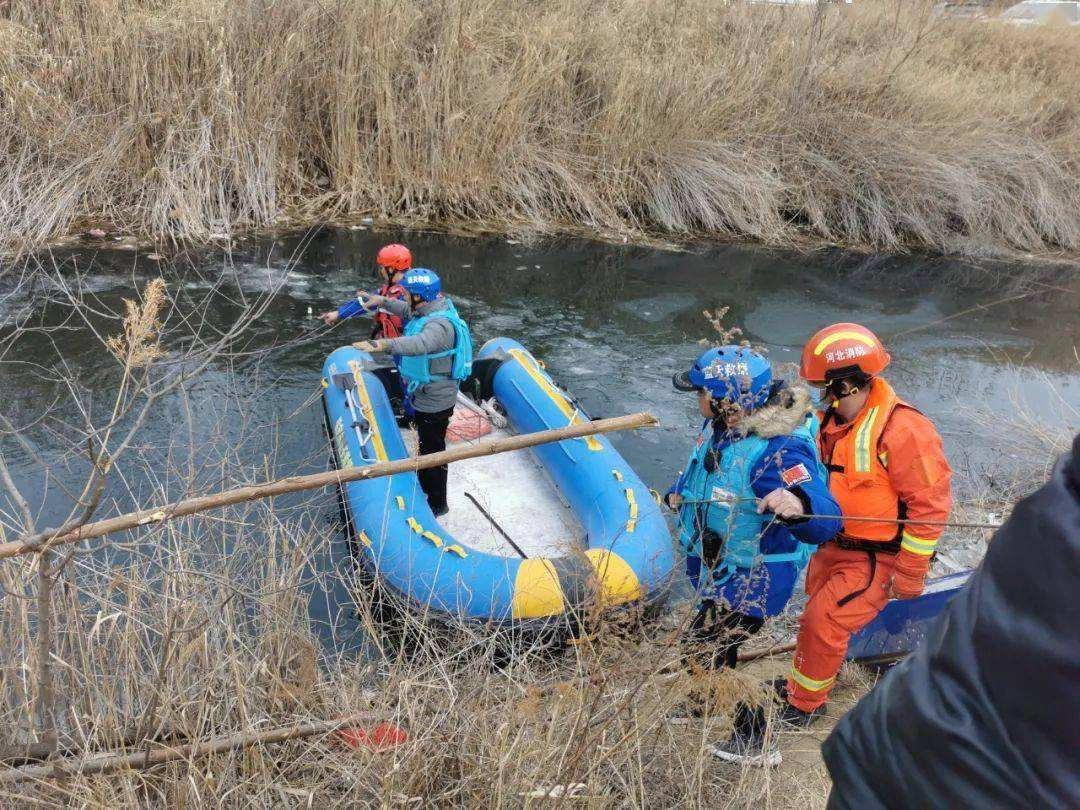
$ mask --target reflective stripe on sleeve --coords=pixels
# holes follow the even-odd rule
[[[937,540],[929,540],[918,537],[906,531],[902,533],[901,548],[922,556],[928,556],[934,553],[937,544]]]

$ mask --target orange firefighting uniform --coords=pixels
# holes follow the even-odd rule
[[[796,651],[787,686],[789,703],[806,712],[824,704],[843,660],[851,634],[868,624],[888,602],[885,587],[891,578],[896,594],[904,599],[919,595],[942,527],[913,522],[900,525],[847,520],[838,536],[812,556],[805,581],[809,601],[801,619]],[[951,470],[943,454],[940,437],[930,420],[898,398],[887,381],[874,377],[868,400],[853,422],[839,423],[834,410],[823,414],[819,440],[822,459],[830,471],[830,489],[844,515],[946,521],[951,505]]]

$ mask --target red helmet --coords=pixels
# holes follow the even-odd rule
[[[800,376],[809,382],[821,384],[859,372],[872,376],[878,374],[887,367],[891,358],[875,334],[861,325],[850,323],[838,323],[824,328],[813,335],[804,347],[801,361]]]
[[[376,258],[377,265],[402,271],[410,269],[412,265],[412,255],[408,248],[403,245],[394,243],[384,246],[378,252]]]

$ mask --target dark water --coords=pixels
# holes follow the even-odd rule
[[[611,437],[650,486],[664,488],[682,464],[695,423],[695,402],[671,389],[670,376],[696,357],[696,341],[713,333],[701,310],[729,307],[724,322],[767,350],[777,366],[797,362],[802,343],[817,328],[840,319],[861,322],[881,334],[895,359],[888,374],[901,393],[937,421],[964,492],[1034,471],[1045,462],[1027,443],[1016,419],[1075,429],[1080,421],[1080,280],[1068,271],[1049,267],[979,267],[938,259],[860,257],[835,251],[802,255],[744,246],[709,246],[687,254],[566,239],[519,245],[502,238],[476,239],[391,231],[328,230],[238,243],[230,251],[157,260],[127,252],[85,251],[57,257],[63,278],[82,287],[97,310],[113,309],[162,271],[179,306],[164,327],[164,345],[176,357],[195,331],[205,338],[229,327],[247,304],[272,293],[267,309],[246,334],[241,355],[215,362],[187,389],[188,410],[179,394],[168,395],[150,414],[133,451],[140,464],[121,465],[98,514],[129,509],[133,499],[185,495],[167,468],[197,468],[202,491],[234,484],[239,470],[248,478],[325,470],[326,460],[318,385],[322,360],[338,344],[367,337],[367,321],[348,322],[329,335],[312,334],[308,307],[318,313],[373,285],[372,256],[382,243],[401,240],[411,246],[419,264],[436,268],[479,341],[501,334],[518,339],[547,362],[548,368],[596,418],[649,409],[663,420],[663,428]],[[89,330],[117,331],[105,317],[91,315],[87,326],[57,296],[55,282],[16,288],[9,274],[0,285],[5,353],[0,371],[5,416],[26,430],[36,452],[51,466],[47,477],[21,446],[5,438],[2,448],[42,527],[62,519],[71,503],[62,487],[82,482],[86,466],[66,445],[81,417],[70,403],[70,389],[103,420],[118,379],[117,366]],[[332,492],[281,500],[296,523],[321,532],[337,514]],[[54,331],[10,341],[10,320],[20,313]],[[319,620],[341,614],[341,593],[313,597],[310,613]],[[183,322],[182,315],[204,299],[210,305],[198,322]],[[13,505],[0,499],[9,526]],[[162,472],[146,481],[146,463]],[[194,451],[189,454],[189,412]]]

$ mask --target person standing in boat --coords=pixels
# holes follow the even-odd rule
[[[812,558],[806,577],[807,606],[802,616],[795,654],[786,687],[780,690],[781,725],[795,728],[808,725],[826,702],[845,656],[851,635],[868,625],[892,598],[913,598],[922,594],[925,577],[951,507],[951,471],[933,422],[902,400],[880,375],[891,359],[874,332],[858,324],[838,323],[817,331],[803,348],[800,376],[823,391],[826,406],[820,417],[819,450],[829,472],[829,486],[845,517],[842,531]],[[770,764],[778,756],[775,735],[765,735],[765,709],[744,710],[737,713],[735,732],[727,744],[725,759],[753,764]]]
[[[446,448],[446,433],[457,399],[460,382],[470,375],[472,363],[472,343],[469,328],[458,314],[451,300],[441,293],[441,280],[433,270],[415,267],[403,275],[398,283],[408,294],[408,301],[360,292],[358,298],[364,308],[379,307],[401,318],[404,324],[403,336],[377,339],[353,344],[359,349],[370,353],[389,352],[396,357],[406,392],[415,414],[420,454],[440,452]],[[440,517],[448,512],[447,493],[448,465],[418,471],[419,481],[434,514]]]
[[[690,629],[690,644],[711,649],[711,667],[735,666],[740,645],[760,629],[765,619],[783,611],[791,596],[800,572],[817,546],[832,538],[840,528],[838,504],[829,492],[826,471],[819,461],[816,444],[817,422],[808,388],[790,388],[781,380],[774,380],[769,360],[748,348],[730,345],[705,350],[688,371],[673,375],[675,389],[697,392],[700,412],[705,421],[685,468],[664,499],[669,508],[678,511],[679,540],[686,553],[686,571],[698,594],[699,606]]]
[[[413,257],[409,249],[403,245],[395,243],[383,246],[376,255],[376,264],[377,272],[383,283],[377,295],[405,301],[408,295],[400,285],[401,278],[412,266]],[[333,310],[318,315],[328,327],[339,320],[351,318],[360,315],[373,314],[374,323],[371,339],[400,337],[403,333],[403,319],[381,308],[372,313],[361,304],[358,297]]]
[[[407,294],[400,284],[401,279],[412,266],[412,254],[406,246],[395,243],[381,247],[376,256],[377,272],[383,283],[377,294],[382,297],[406,301]],[[384,306],[371,311],[362,305],[358,297],[335,309],[323,313],[319,316],[328,327],[340,320],[363,315],[372,315],[374,322],[371,334],[371,339],[394,338],[403,335],[403,322],[401,316],[390,313]],[[396,363],[392,366],[377,370],[399,419],[405,420],[412,417]]]

